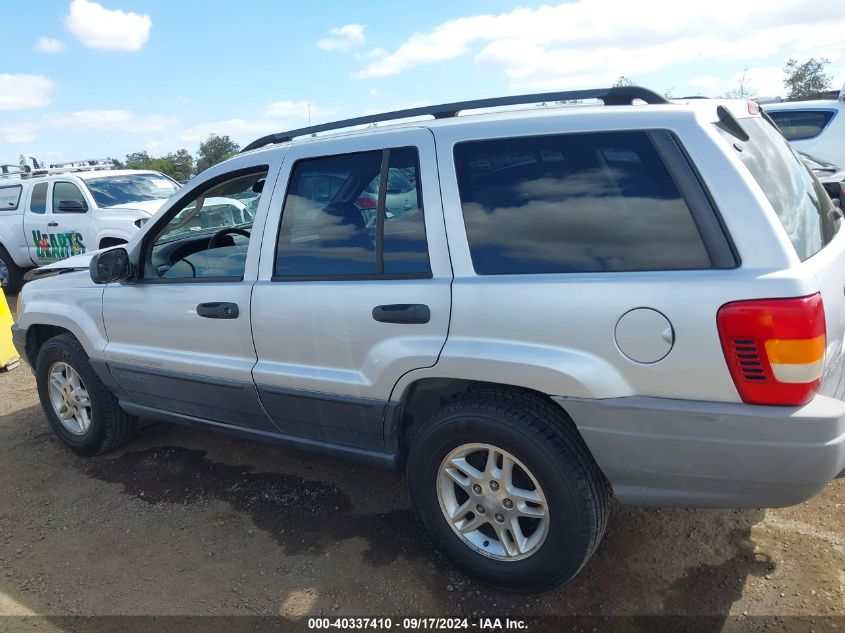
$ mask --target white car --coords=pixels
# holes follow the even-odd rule
[[[777,125],[783,134],[795,148],[836,165],[845,165],[845,88],[836,100],[821,100],[775,103],[762,105],[763,110]]]
[[[156,171],[140,170],[113,170],[101,165],[31,170],[6,166],[0,176],[0,283],[6,292],[15,293],[20,289],[26,269],[55,262],[70,256],[128,242],[141,226],[181,186],[172,179]]]

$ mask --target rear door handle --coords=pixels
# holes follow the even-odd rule
[[[47,223],[47,226],[53,227],[57,227],[58,225],[58,223],[56,222],[51,222]]]
[[[430,318],[430,310],[428,306],[423,304],[391,304],[373,307],[372,315],[375,320],[380,322],[391,323],[424,324],[429,322]]]
[[[239,315],[239,308],[237,304],[224,302],[209,302],[197,305],[196,311],[199,317],[218,319],[236,319]]]

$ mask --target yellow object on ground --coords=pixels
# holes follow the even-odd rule
[[[0,371],[8,371],[18,366],[21,361],[14,346],[12,340],[11,328],[13,321],[5,296],[0,287]]]

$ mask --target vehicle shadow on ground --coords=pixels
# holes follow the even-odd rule
[[[765,517],[760,510],[613,509],[605,538],[594,557],[569,585],[538,595],[517,594],[486,587],[468,578],[436,552],[409,506],[402,476],[349,465],[341,461],[169,425],[149,425],[135,443],[112,455],[84,459],[67,451],[47,431],[40,409],[33,407],[0,418],[0,443],[26,430],[26,436],[0,453],[13,449],[18,476],[9,470],[0,480],[0,520],[8,526],[30,522],[5,540],[4,547],[14,547],[20,539],[50,530],[63,523],[88,520],[79,513],[96,513],[98,493],[105,499],[118,486],[118,505],[132,505],[142,524],[165,523],[145,536],[147,548],[170,548],[166,535],[179,533],[177,514],[187,510],[201,524],[216,520],[209,507],[221,501],[271,538],[278,550],[260,553],[266,559],[306,559],[301,580],[288,568],[288,584],[317,587],[349,577],[349,583],[372,583],[373,605],[359,601],[357,609],[346,604],[338,611],[317,601],[298,615],[322,612],[375,615],[379,605],[408,614],[438,605],[437,615],[661,615],[717,615],[713,630],[718,630],[750,577],[770,574],[775,567],[767,555],[756,551],[750,528]],[[26,557],[3,555],[4,575],[0,575],[0,591],[36,613],[56,613],[45,597],[66,584],[58,564],[40,579],[44,586],[35,595],[18,581],[33,574]],[[116,565],[128,569],[141,567],[146,547],[122,553],[99,575],[101,567],[92,568],[81,591],[80,604],[87,603],[85,594],[115,580],[108,571]],[[96,549],[99,533],[129,531],[122,510],[111,510],[112,515],[96,516],[96,529],[72,534],[79,547]],[[189,577],[181,579],[183,601],[202,613],[199,598],[209,572],[198,559]],[[21,509],[50,493],[52,520],[39,524]],[[61,539],[43,538],[33,545],[44,563],[66,559],[68,552],[48,550]],[[84,505],[62,497],[62,482],[77,481],[87,493]],[[244,552],[244,564],[229,571],[242,578],[243,591],[267,580],[253,576]],[[344,545],[359,548],[358,555],[348,554],[321,573],[324,558]],[[25,472],[26,467],[46,469],[45,479],[28,493]],[[395,578],[410,584],[408,601],[390,590]],[[285,595],[268,612],[284,614]],[[18,483],[14,499],[7,497]],[[231,549],[241,547],[233,538]]]

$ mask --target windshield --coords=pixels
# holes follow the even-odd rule
[[[104,208],[141,202],[167,199],[180,189],[177,183],[164,175],[155,173],[142,174],[115,175],[89,179],[85,181],[88,188],[97,203],[98,207]]]

